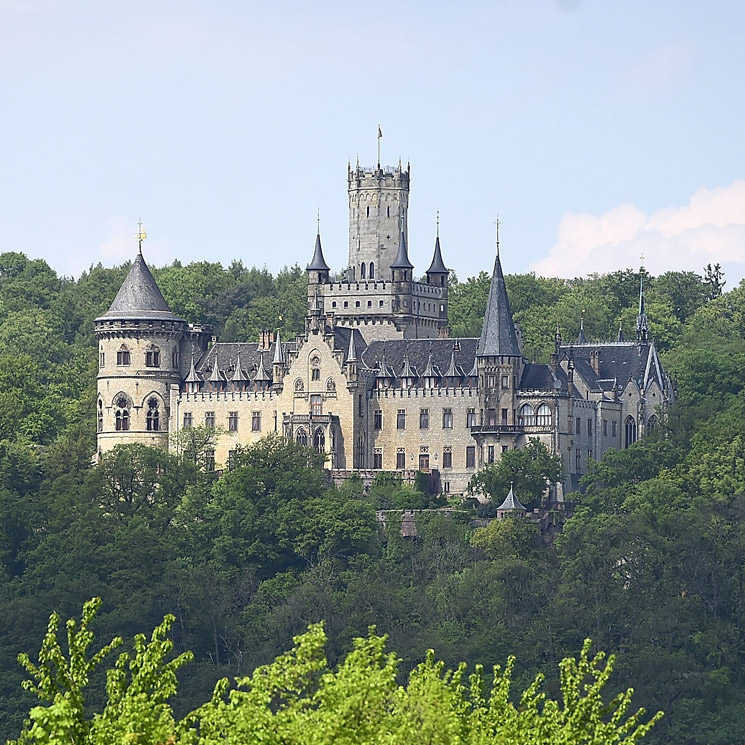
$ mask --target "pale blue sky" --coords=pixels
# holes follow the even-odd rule
[[[47,259],[59,272],[76,275],[93,263],[116,264],[134,255],[136,222],[140,216],[149,235],[144,254],[151,264],[208,259],[278,268],[297,262],[304,266],[312,254],[318,207],[326,261],[335,269],[345,266],[347,251],[346,161],[375,163],[377,124],[383,126],[383,164],[411,160],[410,254],[421,273],[431,258],[437,209],[445,261],[462,279],[492,265],[495,214],[501,217],[504,269],[571,276],[636,266],[643,250],[649,270],[700,269],[709,261],[725,264],[730,287],[745,275],[745,42],[745,2],[674,0],[529,0],[509,2],[310,2],[0,0],[1,250],[16,250]]]

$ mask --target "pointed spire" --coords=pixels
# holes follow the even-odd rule
[[[316,238],[313,257],[311,263],[306,266],[306,271],[329,271],[329,267],[326,263],[323,254],[320,235],[320,227],[319,229]]]
[[[426,273],[427,275],[438,274],[449,274],[448,270],[445,266],[442,257],[439,234],[439,212],[438,210],[437,217],[436,239],[432,261]]]
[[[247,382],[248,380],[247,376],[245,376],[242,367],[240,357],[240,353],[237,354],[235,369],[232,378],[232,382]]]
[[[257,371],[253,381],[263,382],[267,382],[272,380],[271,376],[267,371],[264,365],[263,351],[260,355],[260,359]]]
[[[346,359],[347,362],[357,362],[356,350],[355,339],[355,330],[350,328],[350,335],[349,342]]]
[[[622,327],[621,321],[619,318],[619,324],[617,337],[617,341],[620,342],[624,342],[625,340]]]
[[[497,513],[511,511],[520,512],[524,513],[528,511],[526,509],[521,503],[514,493],[513,482],[510,482],[510,490],[504,501],[497,509]]]
[[[285,361],[282,346],[279,328],[276,333],[275,342],[275,346],[273,360],[273,364],[284,364]]]
[[[407,354],[404,355],[403,367],[402,371],[399,377],[403,379],[406,378],[415,378],[416,376],[410,363],[409,358]]]
[[[218,353],[216,348],[215,353],[213,367],[210,375],[208,379],[210,383],[219,383],[223,381],[220,375],[219,366]]]
[[[391,269],[413,269],[413,266],[409,260],[403,223],[402,219],[398,252],[395,260],[391,265]]]
[[[477,350],[477,356],[513,356],[520,357],[521,354],[507,293],[499,252],[497,251],[481,336]]]
[[[433,364],[432,346],[430,341],[427,363],[425,368],[421,376],[423,378],[429,378],[433,379],[441,377],[439,369]]]
[[[645,343],[648,339],[648,334],[649,330],[645,304],[644,281],[644,267],[642,263],[640,270],[640,285],[639,308],[636,323],[636,327],[637,341]]]
[[[558,319],[556,325],[556,330],[554,339],[555,343],[555,351],[558,355],[562,344],[562,336],[560,330]]]
[[[584,324],[584,309],[582,312],[581,318],[580,331],[577,340],[577,344],[586,344],[587,340],[585,335]]]
[[[202,382],[202,378],[199,373],[197,373],[195,366],[195,356],[192,350],[191,357],[190,369],[185,381],[186,383],[197,384]]]
[[[455,361],[455,348],[453,347],[448,368],[445,374],[445,377],[453,378],[456,377],[460,377],[461,373]]]

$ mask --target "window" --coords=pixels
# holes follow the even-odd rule
[[[469,428],[477,426],[477,420],[475,407],[467,410],[466,422],[466,426]]]
[[[311,370],[311,380],[316,381],[320,380],[320,368],[314,366]]]
[[[615,420],[611,422],[612,428],[612,436],[614,439],[617,435],[617,423]]]
[[[495,446],[493,445],[488,445],[487,450],[487,462],[490,464],[494,463],[495,459]]]
[[[373,426],[375,430],[382,430],[382,410],[375,410],[373,413]]]
[[[475,446],[466,446],[466,468],[475,468]]]
[[[365,409],[364,404],[364,398],[363,394],[358,394],[358,416],[360,417],[364,417],[364,413]]]
[[[360,267],[361,276],[361,280],[366,278],[366,264],[363,262]]]
[[[380,470],[382,469],[382,449],[376,448],[373,453],[373,469]]]
[[[419,471],[429,471],[429,453],[419,453]]]
[[[452,468],[452,447],[447,447],[443,449],[442,461],[442,465],[443,469],[447,469]]]
[[[658,420],[655,414],[649,417],[646,425],[647,433],[651,433],[658,424]]]
[[[103,431],[103,402],[99,399],[98,403],[97,416],[97,431],[99,432]]]
[[[491,408],[489,409],[488,410],[488,425],[491,426],[496,426],[496,409],[492,408]]]
[[[205,427],[210,428],[215,428],[215,411],[209,411],[205,413]]]
[[[420,429],[425,429],[429,428],[429,408],[424,408],[420,409],[420,413],[419,422]]]
[[[547,404],[540,404],[536,412],[536,421],[538,426],[547,427],[551,425],[551,410]]]
[[[591,459],[592,460],[593,455],[593,451],[592,450],[588,450],[588,465]]]
[[[178,350],[174,349],[172,353],[172,367],[174,368],[178,368],[179,366],[179,355]]]
[[[215,469],[215,450],[205,450],[205,471],[209,472],[213,472]]]
[[[398,449],[396,455],[396,467],[399,471],[405,469],[406,465],[406,455],[404,449]]]
[[[191,412],[184,412],[183,417],[183,428],[191,428],[193,425],[193,416]]]
[[[374,263],[370,261],[369,270],[369,279],[373,280],[374,278]]]
[[[147,367],[160,367],[160,351],[158,347],[154,345],[150,345],[146,350],[145,357],[145,363]]]
[[[450,482],[448,481],[444,481],[443,484],[443,492],[447,494],[451,493],[450,492]]]
[[[104,367],[105,363],[105,354],[102,350],[99,354],[99,365],[100,367]]]
[[[581,418],[577,416],[575,424],[575,434],[578,434],[577,435],[581,434]]]
[[[130,351],[126,345],[122,344],[120,348],[117,352],[117,365],[122,366],[126,366],[130,365]]]
[[[261,411],[252,411],[252,420],[251,429],[253,432],[257,432],[261,431]]]
[[[509,388],[509,375],[503,374],[501,377],[501,386],[504,390]]]
[[[307,446],[307,435],[304,429],[299,429],[296,434],[296,442],[300,445]]]
[[[317,453],[325,453],[325,434],[323,429],[320,427],[315,430],[313,438],[313,446]]]
[[[588,436],[592,436],[593,430],[592,426],[593,422],[592,418],[588,418],[587,421],[587,432]]]
[[[443,408],[442,425],[443,429],[453,429],[453,414],[451,408]]]
[[[228,432],[238,432],[238,412],[229,412],[228,421]]]
[[[231,471],[235,468],[236,450],[229,450],[228,455],[228,470]]]
[[[156,432],[160,430],[160,421],[159,404],[157,399],[153,397],[149,399],[147,405],[148,407],[146,417],[146,425],[147,431],[154,431]]]
[[[506,453],[507,452],[509,448],[508,445],[502,445],[501,447],[501,451],[502,453]]]
[[[502,425],[507,425],[508,421],[508,409],[506,408],[502,408],[501,411],[501,421]]]
[[[518,416],[519,420],[519,424],[523,426],[533,426],[535,423],[535,413],[533,407],[529,404],[524,404],[519,410]]]
[[[603,419],[602,422],[602,432],[603,436],[607,436],[608,432],[608,430],[607,423],[608,425],[607,419]]]
[[[581,469],[581,449],[576,449],[575,458],[575,471],[580,473]]]
[[[401,430],[405,429],[406,425],[406,414],[405,410],[399,409],[397,413],[397,429]]]
[[[322,416],[322,399],[321,395],[315,394],[317,395],[311,395],[310,399],[311,415],[314,416]]]
[[[115,423],[115,431],[129,431],[130,427],[129,401],[123,395],[116,400]]]
[[[630,414],[625,421],[625,447],[628,448],[637,440],[637,428],[635,419]]]

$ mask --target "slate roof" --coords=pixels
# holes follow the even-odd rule
[[[527,363],[524,366],[519,388],[520,390],[567,391],[567,381],[566,372],[559,367],[552,369],[550,365],[539,363]]]
[[[138,253],[127,276],[108,311],[95,320],[128,319],[161,320],[185,321],[172,313],[150,271],[141,253]]]
[[[413,264],[409,261],[405,236],[403,229],[401,231],[398,252],[394,261],[390,266],[390,268],[405,269],[413,269]]]
[[[439,235],[437,236],[434,249],[433,257],[430,266],[427,270],[426,274],[448,274],[449,270],[445,267],[441,252]]]
[[[315,247],[313,257],[311,263],[306,268],[307,271],[328,271],[330,268],[326,263],[323,255],[320,236],[320,232],[316,237]]]
[[[497,507],[497,512],[504,511],[511,511],[526,512],[526,509],[515,495],[511,484],[510,490],[505,499],[499,507]]]
[[[196,372],[204,379],[214,379],[214,367],[217,360],[220,380],[232,380],[239,357],[241,366],[246,376],[251,380],[255,379],[260,369],[263,355],[265,369],[267,364],[266,360],[271,356],[274,350],[274,343],[268,350],[260,350],[258,342],[240,343],[220,342],[213,345],[199,360],[196,365]],[[288,350],[295,350],[295,341],[282,343],[282,352],[286,357]]]
[[[478,356],[522,356],[519,346],[507,293],[499,255],[497,254],[495,261],[484,321],[478,351]]]
[[[442,338],[444,339],[401,339],[381,341],[372,341],[361,354],[358,346],[358,354],[368,368],[375,369],[385,354],[387,364],[395,370],[401,370],[404,365],[404,356],[408,357],[409,364],[421,372],[426,370],[431,347],[432,354],[432,365],[439,371],[448,370],[453,352],[454,339]],[[457,340],[460,345],[460,350],[455,352],[455,364],[469,371],[474,365],[478,340],[474,338],[461,338]]]

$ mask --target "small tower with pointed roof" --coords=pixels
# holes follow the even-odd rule
[[[189,337],[189,326],[169,308],[142,255],[142,240],[146,237],[140,226],[137,236],[139,248],[128,275],[107,312],[95,319],[95,329],[99,350],[99,370],[97,378],[97,430],[98,450],[100,454],[119,444],[138,442],[167,448],[170,417],[170,386],[180,384],[180,359],[184,340]]]

